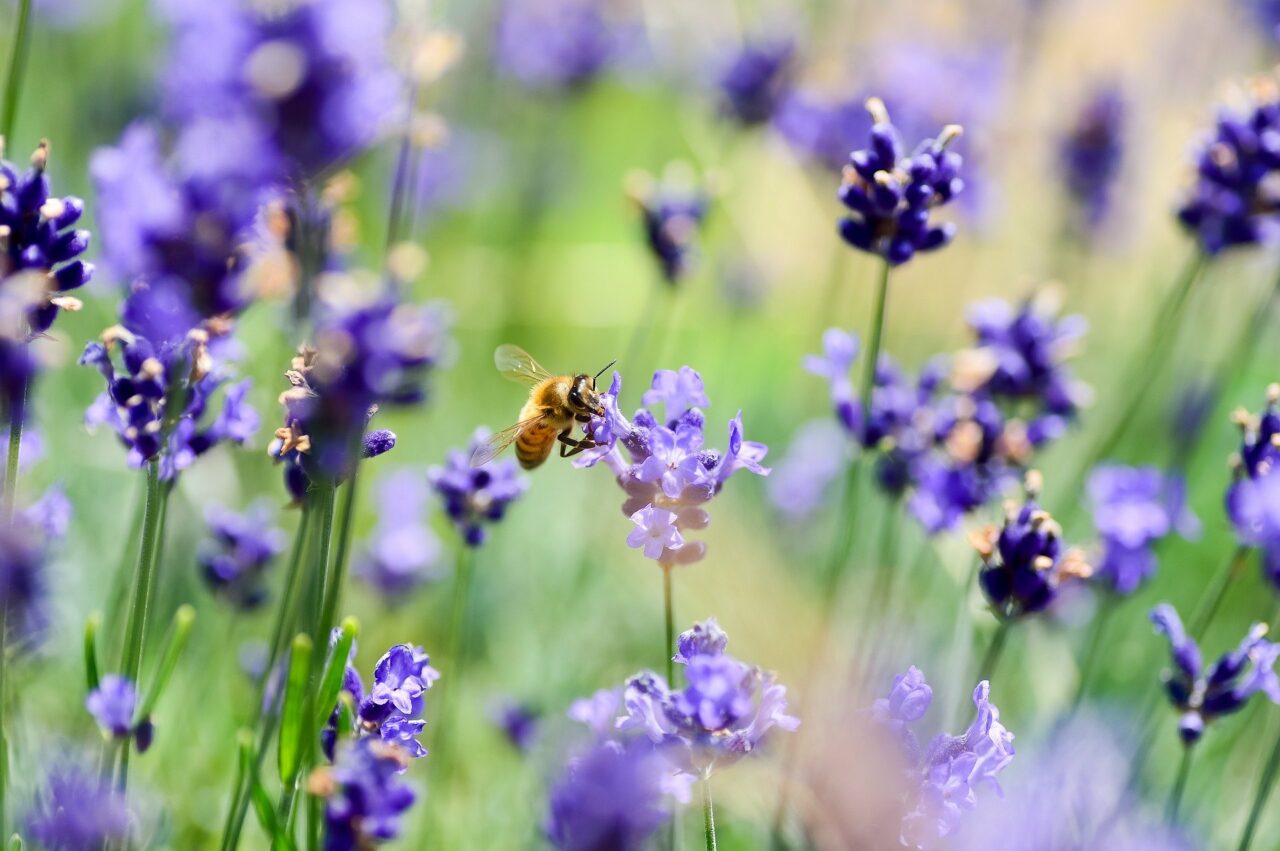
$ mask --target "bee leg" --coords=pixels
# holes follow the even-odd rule
[[[576,440],[568,436],[568,432],[563,432],[557,436],[560,446],[560,457],[572,457],[588,449],[594,448],[599,445],[593,440],[585,437],[581,439]]]

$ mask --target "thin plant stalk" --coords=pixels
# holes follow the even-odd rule
[[[159,461],[153,460],[147,465],[146,492],[142,535],[132,588],[132,593],[125,629],[125,643],[120,667],[124,677],[136,683],[141,664],[148,608],[154,587],[155,568],[157,559],[159,530],[164,498],[167,491],[159,477]]]
[[[1178,823],[1180,806],[1185,790],[1191,766],[1193,750],[1191,746],[1184,745],[1183,752],[1175,782],[1166,806],[1165,817],[1167,824],[1171,827],[1175,827]]]
[[[1268,799],[1278,772],[1280,772],[1280,732],[1278,732],[1260,777],[1251,803],[1248,817],[1236,851],[1248,851],[1251,846],[1262,811]]]
[[[10,54],[10,59],[3,100],[3,112],[0,118],[0,137],[7,140],[11,139],[17,115],[30,45],[32,0],[19,0],[16,26]]]
[[[1118,596],[1104,591],[1105,595],[1093,623],[1086,651],[1082,659],[1077,687],[1071,706],[1070,714],[1075,714],[1088,691],[1098,663],[1103,640],[1120,601]]]
[[[664,645],[665,666],[668,685],[674,689],[674,664],[675,642],[673,599],[672,576],[672,567],[665,564],[661,566],[663,577],[664,617],[665,622]]]
[[[8,523],[12,521],[16,503],[20,454],[26,408],[28,403],[29,383],[25,382],[18,408],[9,411],[10,426],[4,479],[2,508],[3,512],[3,522]]]
[[[1189,621],[1189,633],[1197,640],[1201,639],[1213,621],[1229,589],[1243,573],[1247,560],[1252,548],[1241,543],[1236,547],[1228,561],[1224,563],[1215,576],[1200,606],[1193,614]]]
[[[705,846],[706,851],[716,851],[717,847],[714,807],[710,779],[710,771],[704,773],[701,784],[702,788]]]
[[[969,602],[980,573],[982,562],[981,558],[975,558],[972,563],[964,586],[960,596],[960,601],[951,635],[951,651],[946,668],[951,672],[948,677],[948,694],[960,694],[966,685],[962,679],[970,667],[973,651],[973,623]],[[956,716],[956,709],[962,708],[959,703],[951,701],[943,722],[943,729],[953,729]]]
[[[882,520],[882,525],[875,577],[871,592],[868,596],[854,649],[859,661],[859,680],[864,683],[874,676],[879,650],[883,642],[873,640],[874,632],[873,627],[890,608],[900,525],[899,500],[893,497],[887,504],[886,516]]]
[[[1003,655],[1007,642],[1008,635],[1012,624],[1012,620],[1001,618],[999,624],[986,653],[983,658],[978,670],[977,682],[991,679],[995,672]]]
[[[8,626],[6,611],[0,608],[0,836],[4,836],[7,823],[7,797],[10,753],[8,736],[6,726],[8,722],[7,701],[8,696],[7,685],[8,662],[7,657],[8,650],[7,633]]]

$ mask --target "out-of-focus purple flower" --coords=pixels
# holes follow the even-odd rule
[[[191,330],[176,342],[157,342],[117,325],[103,332],[102,341],[88,343],[78,363],[98,369],[106,381],[107,389],[90,407],[84,416],[87,427],[111,426],[128,451],[128,465],[139,469],[158,457],[162,479],[170,480],[221,441],[243,444],[252,436],[259,422],[256,412],[245,401],[250,385],[248,380],[226,388],[221,410],[209,415],[213,396],[227,379],[210,350],[215,341],[205,329]],[[183,405],[170,404],[170,394],[177,394]]]
[[[33,649],[42,638],[49,624],[49,586],[46,568],[46,553],[48,538],[40,534],[40,530],[20,516],[12,523],[0,525],[0,611],[3,615],[6,642],[8,646],[25,649]]]
[[[622,689],[600,689],[589,697],[577,699],[571,704],[567,713],[569,718],[585,725],[600,739],[608,738],[615,729],[622,702]]]
[[[98,688],[89,693],[86,699],[86,708],[104,732],[117,739],[129,738],[135,732],[134,717],[137,706],[137,692],[133,683],[125,677],[114,674],[109,674],[102,677]]]
[[[1103,545],[1102,557],[1093,576],[1119,595],[1128,595],[1153,574],[1157,565],[1153,546],[1173,531],[1188,537],[1197,533],[1198,521],[1185,505],[1185,485],[1180,477],[1166,475],[1154,467],[1127,467],[1119,465],[1101,465],[1093,470],[1085,487],[1094,512],[1094,523]]]
[[[599,0],[504,0],[499,12],[493,46],[495,63],[503,73],[529,88],[545,90],[577,90],[590,84],[617,58],[624,45],[624,37],[618,22],[611,20],[608,4]]]
[[[970,537],[983,563],[979,576],[979,582],[990,605],[1000,619],[1015,619],[1041,612],[1052,603],[1062,582],[1088,578],[1092,570],[1078,550],[1063,550],[1061,527],[1035,502],[1039,492],[1039,475],[1028,474],[1027,497],[1022,506],[1009,505],[1002,528],[990,526]]]
[[[1177,212],[1178,219],[1207,255],[1215,255],[1230,247],[1248,245],[1271,245],[1280,240],[1280,191],[1277,187],[1277,170],[1280,166],[1280,93],[1273,83],[1254,87],[1254,100],[1247,109],[1239,111],[1223,109],[1209,138],[1199,149],[1195,159],[1196,177]]]
[[[1078,229],[1084,234],[1094,234],[1105,219],[1110,208],[1113,187],[1122,165],[1127,106],[1118,88],[1113,85],[1105,85],[1094,91],[1076,116],[1060,143],[1059,153],[1060,173],[1078,222]]]
[[[46,170],[49,154],[47,142],[42,141],[32,156],[30,168],[23,172],[3,158],[3,146],[0,142],[0,285],[9,286],[13,277],[26,273],[35,276],[41,285],[27,312],[27,335],[33,337],[44,333],[51,327],[60,309],[79,310],[81,302],[67,293],[80,287],[92,277],[94,266],[77,258],[89,247],[90,231],[74,228],[84,212],[84,202],[75,196],[53,197]]]
[[[634,739],[625,743],[610,741],[599,742],[570,760],[563,774],[551,788],[544,831],[552,846],[561,851],[637,851],[648,846],[648,841],[672,815],[671,804],[667,797],[669,778],[676,771],[664,752],[643,740]]]
[[[795,43],[789,38],[763,38],[744,43],[722,70],[717,81],[722,112],[744,126],[753,126],[768,122],[779,107],[789,84],[795,50]]]
[[[281,178],[313,176],[357,155],[396,120],[403,108],[404,83],[390,62],[389,38],[393,24],[392,4],[379,0],[313,0],[275,8],[243,3],[208,4],[192,0],[156,0],[161,13],[173,29],[170,57],[164,78],[166,114],[185,129],[181,145],[191,148],[190,157],[211,160],[237,155],[220,147],[228,135],[245,126],[268,141]]]
[[[477,547],[485,542],[487,525],[501,521],[510,505],[527,491],[527,479],[520,473],[516,461],[509,459],[493,460],[479,467],[472,468],[470,461],[473,452],[487,442],[490,432],[482,427],[477,429],[467,450],[450,450],[443,465],[428,469],[427,479],[441,499],[446,513],[468,546]]]
[[[923,717],[932,700],[932,691],[921,672],[913,667],[895,678],[891,694],[872,705],[872,716],[899,738],[912,793],[901,825],[901,841],[904,846],[920,849],[936,848],[959,827],[966,813],[977,810],[977,791],[987,786],[999,795],[1000,789],[996,777],[1014,758],[1013,735],[1001,724],[997,707],[989,701],[989,682],[981,681],[974,690],[975,719],[963,735],[957,736],[940,733],[921,751],[910,725]]]
[[[241,515],[219,506],[211,506],[205,514],[208,536],[197,549],[197,561],[211,590],[238,608],[247,610],[257,607],[266,599],[265,574],[272,561],[284,548],[286,543],[283,531],[272,525],[271,508],[264,502],[257,502]]]
[[[1242,4],[1256,21],[1259,31],[1272,41],[1280,40],[1280,2],[1276,0],[1242,0]]]
[[[1237,648],[1222,655],[1208,671],[1203,670],[1201,652],[1195,640],[1187,634],[1175,609],[1170,604],[1162,603],[1151,610],[1150,618],[1157,631],[1169,640],[1173,668],[1164,672],[1162,677],[1168,698],[1179,714],[1179,734],[1188,746],[1198,741],[1207,725],[1217,718],[1239,711],[1255,693],[1262,692],[1274,703],[1280,703],[1280,679],[1274,670],[1280,651],[1280,645],[1265,640],[1266,624],[1254,624]]]
[[[617,409],[622,377],[615,371],[609,390],[600,397],[605,412],[584,426],[584,433],[599,445],[575,458],[575,466],[591,466],[603,462],[610,468],[627,497],[621,508],[635,525],[628,538],[628,544],[666,567],[697,562],[705,556],[705,544],[688,539],[686,532],[706,527],[711,519],[704,507],[739,469],[766,476],[770,471],[761,464],[769,449],[762,443],[744,440],[741,413],[729,422],[727,451],[704,448],[705,417],[696,404],[708,404],[699,373],[687,367],[678,372],[660,371],[644,400],[664,402],[667,420],[661,421],[648,409],[639,409],[631,421]]]
[[[904,156],[896,128],[891,124],[884,104],[877,98],[869,98],[866,107],[873,117],[869,146],[849,154],[850,165],[845,171],[838,196],[850,213],[840,222],[840,234],[851,247],[883,257],[889,264],[896,266],[907,262],[918,252],[936,250],[949,242],[954,234],[954,225],[930,223],[930,214],[934,209],[947,203],[961,191],[964,185],[959,176],[961,157],[946,147],[960,132],[958,125],[947,125],[936,139],[923,142],[910,156]]]
[[[677,653],[672,659],[679,664],[688,664],[696,656],[722,656],[727,647],[728,636],[719,626],[715,618],[710,618],[703,622],[696,623],[689,629],[679,635],[677,639]]]
[[[429,492],[425,477],[417,470],[398,470],[382,480],[378,487],[378,522],[355,565],[354,572],[379,593],[386,603],[393,605],[403,601],[407,593],[422,584],[438,578],[443,551],[441,541],[425,521]]]
[[[685,278],[691,270],[697,255],[697,239],[709,211],[711,193],[694,175],[686,165],[675,163],[666,168],[660,180],[644,172],[635,172],[628,176],[626,191],[639,210],[646,243],[659,268],[662,277],[668,284],[675,285]]]
[[[1258,415],[1252,415],[1241,407],[1232,415],[1242,434],[1240,448],[1231,460],[1233,479],[1225,494],[1226,511],[1241,544],[1262,548],[1264,574],[1275,587],[1280,588],[1280,475],[1275,474],[1280,460],[1280,411],[1276,408],[1280,400],[1280,383],[1267,387],[1266,405]]]
[[[849,154],[865,135],[868,123],[862,99],[855,96],[830,96],[814,90],[796,89],[785,95],[774,116],[774,126],[791,147],[802,157],[830,171],[838,173],[847,163]]]
[[[85,851],[127,841],[134,819],[124,794],[115,789],[109,778],[101,778],[96,771],[72,763],[54,766],[43,779],[40,790],[26,819],[28,837],[43,848],[73,851]]]
[[[770,501],[781,515],[791,521],[800,521],[811,517],[824,503],[829,489],[846,462],[845,448],[847,439],[842,429],[830,420],[822,419],[806,423],[796,430],[789,448],[775,467],[767,485]]]
[[[440,363],[447,341],[448,315],[442,304],[401,305],[386,296],[366,305],[325,303],[314,334],[315,346],[302,346],[285,375],[292,387],[280,395],[285,417],[268,452],[284,464],[286,485],[298,500],[311,479],[346,479],[357,457],[365,454],[364,433],[369,420],[382,406],[407,406],[422,403],[426,394],[424,383],[429,372]]]
[[[31,274],[11,276],[0,282],[0,378],[0,423],[7,427],[14,422],[26,423],[27,418],[28,398],[38,372],[38,363],[29,341],[29,311],[38,305],[42,291],[38,278]],[[27,449],[31,441],[23,440],[23,449]],[[20,468],[26,460],[20,456]]]
[[[1202,378],[1187,383],[1180,391],[1171,410],[1171,433],[1173,445],[1174,468],[1185,467],[1209,417],[1218,401],[1221,388],[1213,380]]]
[[[531,749],[537,734],[541,715],[534,709],[526,704],[513,700],[504,700],[493,710],[492,719],[494,724],[517,751],[524,753]]]
[[[324,851],[357,851],[397,838],[400,828],[400,817],[416,802],[415,792],[399,776],[406,768],[408,757],[400,747],[374,738],[362,737],[345,743],[339,748],[333,766],[320,769],[310,778],[309,786],[314,793],[326,796],[324,842]]]

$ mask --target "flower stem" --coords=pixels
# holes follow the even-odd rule
[[[1101,607],[1095,619],[1087,648],[1081,662],[1079,679],[1069,714],[1075,714],[1087,692],[1097,665],[1101,647],[1112,617],[1118,607],[1119,599],[1115,594],[1103,592],[1107,594],[1101,603]]]
[[[1238,846],[1236,851],[1248,851],[1252,843],[1259,818],[1269,796],[1277,774],[1280,769],[1280,732],[1278,732],[1276,738],[1262,772],[1251,804],[1248,818]]]
[[[142,535],[132,588],[132,596],[128,612],[125,630],[125,642],[120,668],[126,678],[136,683],[142,657],[148,608],[153,590],[161,514],[167,490],[159,479],[159,460],[153,460],[147,465],[146,494]]]
[[[896,569],[896,558],[899,524],[899,501],[895,498],[888,503],[887,514],[882,521],[878,560],[873,588],[864,610],[857,640],[854,646],[859,660],[858,678],[864,684],[874,678],[880,649],[885,642],[873,640],[873,626],[883,621],[885,614],[890,611],[894,576]]]
[[[715,820],[710,778],[710,771],[704,774],[702,782],[705,845],[707,851],[716,851],[717,847]]]
[[[672,567],[662,564],[665,625],[664,648],[666,676],[669,687],[675,688],[674,677],[674,654],[675,642],[673,600],[672,577]]]
[[[6,728],[8,722],[7,703],[7,675],[8,667],[7,616],[4,610],[0,608],[0,836],[4,836],[7,823],[7,799],[9,764],[9,741]]]
[[[14,125],[16,120],[29,48],[32,0],[19,0],[15,32],[10,54],[10,61],[4,94],[2,118],[0,116],[0,137],[11,139]]]
[[[877,288],[867,349],[863,365],[863,381],[860,390],[860,396],[864,434],[870,419],[869,414],[881,346],[887,307],[887,299],[891,266],[886,260],[882,267]]]
[[[1231,556],[1215,576],[1209,590],[1202,599],[1201,605],[1193,614],[1189,622],[1189,633],[1197,640],[1201,639],[1213,620],[1229,589],[1243,572],[1247,558],[1252,550],[1249,546],[1241,544],[1236,547]]]
[[[1178,824],[1180,806],[1184,793],[1191,765],[1193,750],[1192,746],[1184,746],[1183,754],[1180,763],[1176,779],[1166,806],[1165,817],[1167,823],[1170,827],[1174,827]]]
[[[10,420],[9,437],[4,478],[2,507],[3,513],[3,522],[7,524],[12,520],[16,504],[20,454],[23,431],[23,422],[25,414],[27,388],[24,386],[23,395],[22,410],[13,410],[9,412]]]
[[[319,631],[316,638],[317,642],[319,664],[323,665],[324,654],[323,649],[327,647],[328,637],[336,623],[338,606],[341,596],[347,558],[349,553],[359,477],[359,464],[353,468],[347,483],[339,513],[337,548],[334,554],[332,567],[327,571]],[[332,512],[330,512],[329,534],[332,532]]]
[[[1001,619],[991,642],[978,670],[977,683],[985,680],[989,681],[994,674],[1003,654],[1012,622],[1007,619]]]

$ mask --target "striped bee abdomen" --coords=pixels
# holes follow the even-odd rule
[[[527,470],[535,468],[544,462],[549,456],[555,443],[559,429],[547,422],[535,422],[522,429],[515,442],[515,451],[517,459],[522,467]]]

